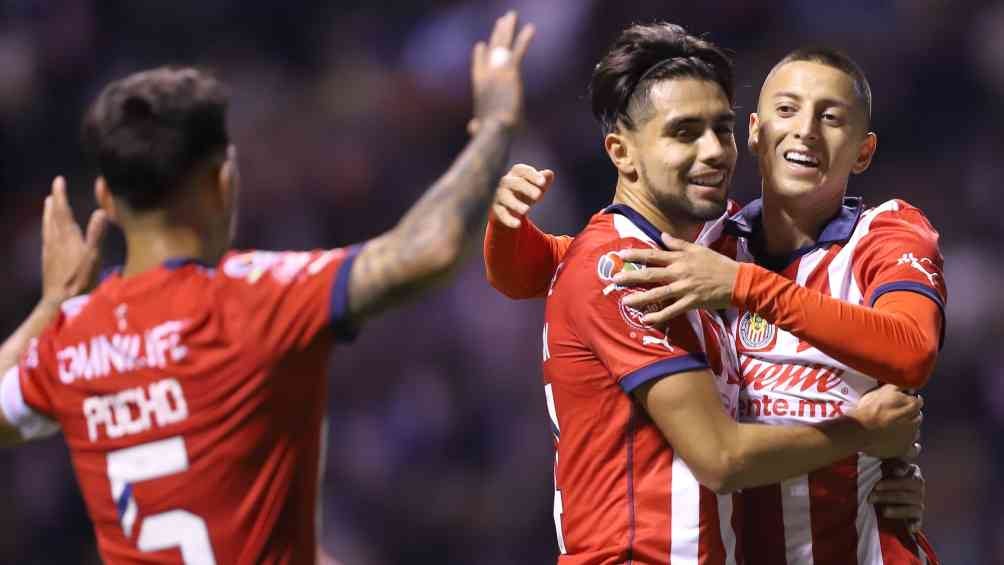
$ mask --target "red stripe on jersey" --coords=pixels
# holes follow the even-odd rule
[[[726,554],[720,530],[718,526],[720,518],[717,495],[702,485],[699,492],[699,500],[701,520],[709,522],[707,527],[702,527],[699,536],[699,565],[705,565],[724,563]]]
[[[746,565],[786,565],[785,542],[785,532],[782,513],[783,504],[780,484],[745,489],[741,495],[744,514],[743,529],[739,538]]]
[[[856,454],[837,462],[828,467],[809,474],[809,486],[811,501],[810,509],[814,565],[845,565],[857,563],[858,535],[856,525],[858,504],[857,493],[857,477],[858,455]]]

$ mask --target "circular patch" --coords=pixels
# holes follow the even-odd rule
[[[761,349],[772,343],[776,334],[776,327],[765,319],[756,313],[745,312],[740,320],[738,327],[738,331],[742,345],[747,349]]]

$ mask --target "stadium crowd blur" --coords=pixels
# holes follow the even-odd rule
[[[875,204],[897,195],[923,208],[941,232],[949,285],[948,336],[928,390],[921,462],[928,484],[926,529],[946,564],[1004,563],[1004,492],[995,478],[1004,475],[1004,449],[992,449],[1004,430],[1004,305],[999,196],[1003,179],[1004,3],[958,0],[832,1],[450,0],[128,2],[123,0],[0,1],[0,219],[6,275],[0,278],[0,327],[7,336],[38,299],[41,203],[54,174],[66,174],[79,218],[91,209],[93,173],[84,166],[78,133],[81,113],[103,84],[133,71],[166,63],[195,63],[213,68],[232,86],[231,135],[239,150],[242,184],[238,246],[282,249],[345,245],[385,231],[448,164],[464,142],[470,103],[468,64],[471,46],[509,6],[539,27],[528,61],[528,120],[510,160],[556,169],[558,182],[532,216],[550,231],[573,233],[611,197],[614,177],[584,92],[592,66],[619,30],[629,23],[668,19],[736,50],[740,147],[745,146],[746,120],[766,71],[789,49],[812,42],[846,49],[868,72],[874,93],[879,152],[870,172],[852,180],[850,191]],[[420,302],[370,324],[353,346],[337,350],[331,372],[329,448],[322,492],[323,545],[346,564],[441,563],[492,565],[552,562],[556,549],[552,516],[551,439],[539,373],[542,302],[513,303],[488,288],[474,240],[471,256],[456,281]],[[97,563],[93,537],[63,443],[53,439],[0,454],[0,563]],[[742,151],[733,195],[745,202],[760,190],[753,160]],[[107,243],[106,264],[122,258],[121,236]]]

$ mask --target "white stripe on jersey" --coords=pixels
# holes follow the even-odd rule
[[[804,287],[807,283],[809,277],[815,270],[818,265],[827,254],[827,249],[818,249],[803,256],[799,262],[796,280],[797,284]]]
[[[619,237],[624,238],[634,238],[658,247],[658,244],[654,241],[640,228],[628,218],[620,214],[613,214],[613,224]]]
[[[697,565],[699,557],[699,521],[701,516],[700,509],[700,486],[689,468],[682,458],[674,454],[672,466],[671,485],[671,518],[672,530],[671,534],[670,561],[673,565]]]
[[[736,555],[737,553],[735,532],[732,527],[733,510],[733,497],[730,493],[725,495],[716,495],[718,506],[719,521],[720,533],[725,553],[725,565],[736,565]]]
[[[857,496],[858,508],[856,520],[856,526],[858,537],[858,553],[857,557],[859,565],[880,565],[884,564],[878,527],[878,519],[874,506],[866,501],[876,483],[882,478],[881,460],[859,453],[857,472]]]
[[[808,475],[802,475],[783,481],[780,486],[782,505],[782,513],[785,535],[787,565],[813,565],[813,550]]]
[[[860,219],[851,237],[840,251],[836,255],[831,262],[829,268],[829,284],[831,296],[839,298],[852,303],[860,303],[861,295],[860,289],[855,289],[856,293],[851,291],[851,285],[854,271],[852,267],[852,260],[859,242],[870,232],[870,225],[876,216],[884,212],[896,211],[899,207],[895,200],[889,200],[881,205],[862,214]]]

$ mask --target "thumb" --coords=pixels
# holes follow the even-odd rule
[[[539,171],[544,176],[544,183],[540,187],[542,191],[547,191],[553,183],[555,179],[555,172],[549,169],[546,169]]]
[[[480,121],[476,118],[472,118],[468,123],[466,128],[469,135],[474,136],[478,131],[480,127]]]
[[[108,221],[107,215],[104,210],[98,209],[92,213],[88,223],[85,239],[85,244],[89,247],[95,249],[99,248],[104,236],[107,231]]]

